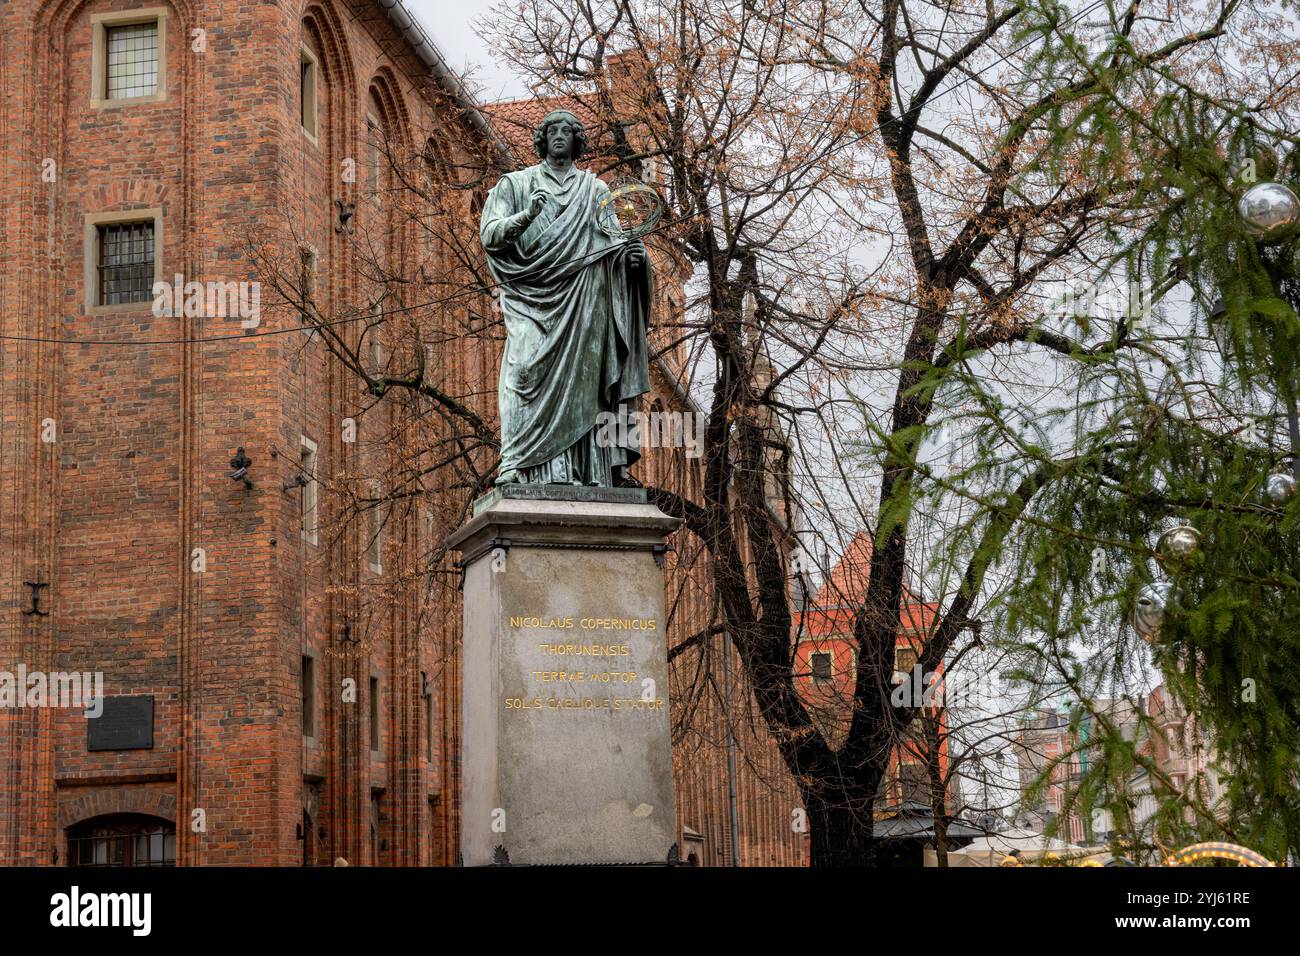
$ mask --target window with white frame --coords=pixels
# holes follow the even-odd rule
[[[319,488],[317,477],[318,448],[316,444],[304,435],[300,437],[301,513],[302,538],[310,545],[318,545],[318,510]]]
[[[299,77],[299,100],[300,124],[305,133],[314,141],[317,137],[318,97],[318,87],[319,65],[316,56],[304,45],[300,52]]]
[[[158,23],[152,22],[108,27],[106,33],[106,99],[120,99],[156,95],[158,88]]]
[[[92,107],[116,106],[131,102],[154,102],[164,100],[166,93],[166,27],[168,11],[164,6],[92,14],[90,19],[92,32],[90,88]]]

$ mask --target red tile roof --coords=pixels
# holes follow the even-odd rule
[[[865,597],[868,588],[870,573],[870,564],[874,548],[872,537],[867,531],[859,531],[814,596],[812,602],[812,608],[822,609],[856,602]]]
[[[594,110],[581,100],[563,96],[556,96],[497,102],[484,105],[483,111],[498,134],[508,143],[522,166],[532,165],[538,161],[533,142],[534,131],[546,115],[555,109],[567,109],[574,113],[585,126],[593,152],[598,152],[604,141],[604,132]]]
[[[850,632],[858,608],[866,596],[869,584],[871,560],[874,548],[870,532],[860,531],[855,536],[812,599],[804,617],[806,634],[826,635]],[[909,590],[904,590],[904,602],[900,609],[900,625],[903,630],[928,633],[937,622],[939,611],[938,603],[917,601]]]

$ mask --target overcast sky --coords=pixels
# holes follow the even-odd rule
[[[496,0],[458,0],[454,4],[444,0],[404,0],[405,6],[414,14],[437,45],[452,68],[462,73],[471,67],[474,88],[482,90],[481,100],[488,101],[519,98],[527,94],[527,90],[513,73],[495,63],[485,43],[475,34],[472,21],[489,12]]]

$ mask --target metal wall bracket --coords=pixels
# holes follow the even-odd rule
[[[337,199],[333,202],[338,210],[337,215],[338,221],[335,225],[335,232],[353,234],[355,229],[353,221],[356,206],[354,202]]]
[[[42,590],[49,585],[45,582],[24,582],[25,585],[31,589],[31,607],[28,609],[24,609],[21,613],[26,616],[48,616],[49,612],[40,609],[40,599]]]

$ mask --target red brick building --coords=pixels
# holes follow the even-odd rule
[[[373,511],[375,522],[339,520],[351,503],[342,488],[383,487],[400,468],[377,437],[404,427],[398,410],[359,391],[355,376],[322,341],[287,322],[268,291],[260,318],[246,297],[214,311],[210,284],[251,283],[264,276],[250,257],[284,255],[300,278],[298,307],[337,317],[341,344],[381,366],[402,345],[360,314],[415,314],[419,299],[393,298],[356,253],[380,271],[437,276],[420,295],[464,280],[427,248],[399,201],[388,150],[431,158],[425,185],[475,233],[477,200],[490,182],[474,183],[472,171],[525,163],[466,94],[423,32],[393,0],[213,6],[187,0],[17,0],[0,8],[0,168],[0,466],[0,671],[102,673],[107,710],[95,732],[79,707],[0,708],[0,864],[281,864],[448,865],[456,859],[459,610],[454,585],[418,599],[426,557],[459,521],[465,495],[449,485],[425,489],[416,507]],[[730,778],[749,794],[737,804],[747,862],[799,863],[803,843],[788,831],[793,787],[763,740]],[[489,312],[486,297],[429,315],[438,382],[494,421],[497,345],[452,336],[473,310]],[[678,782],[684,843],[706,862],[724,862],[729,851],[715,821],[727,789],[719,752],[686,762]],[[173,276],[208,287],[206,307],[157,311],[149,287]],[[678,454],[649,454],[645,474],[685,489],[699,478]],[[663,310],[681,309],[681,264],[657,250]],[[685,400],[668,363],[656,366],[656,400],[677,408]],[[709,603],[696,593],[671,628],[675,642]],[[747,768],[760,763],[772,773],[760,786]]]
[[[844,738],[851,720],[851,705],[856,684],[857,647],[852,635],[854,622],[867,593],[873,544],[871,535],[864,531],[858,533],[799,615],[796,626],[795,670],[800,694],[830,741]],[[939,764],[941,775],[947,775],[946,713],[942,703],[942,667],[933,675],[916,675],[915,666],[928,636],[937,622],[939,609],[936,603],[918,601],[908,591],[902,606],[894,656],[894,679],[895,686],[921,678],[922,703],[927,690],[933,687],[940,730]],[[891,752],[888,774],[883,786],[881,806],[907,801],[930,802],[923,747],[918,741],[901,741]]]

